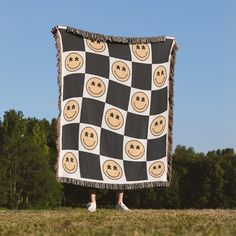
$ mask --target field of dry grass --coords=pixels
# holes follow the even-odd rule
[[[120,212],[110,209],[99,209],[94,213],[88,213],[86,209],[76,208],[63,208],[54,210],[31,210],[13,211],[0,209],[0,235],[103,235],[166,235],[205,235],[236,235],[236,210],[149,210],[133,210],[130,212]]]

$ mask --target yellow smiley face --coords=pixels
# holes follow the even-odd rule
[[[89,79],[86,84],[86,88],[88,92],[91,96],[97,97],[101,97],[105,92],[105,86],[104,82],[100,79],[96,77],[93,77]]]
[[[122,82],[127,81],[130,77],[130,70],[128,66],[125,62],[119,61],[117,61],[113,63],[112,68],[112,72],[115,78]]]
[[[147,109],[149,104],[149,100],[147,96],[144,92],[137,92],[132,96],[131,100],[131,104],[134,110],[138,112],[143,112]]]
[[[166,68],[164,66],[160,66],[156,68],[153,75],[153,79],[156,86],[159,87],[163,86],[166,80],[167,76]]]
[[[68,55],[65,60],[65,66],[68,71],[73,72],[78,70],[82,67],[84,62],[83,63],[83,59],[81,55],[77,53],[72,53],[68,54]]]
[[[116,130],[121,128],[123,126],[124,120],[122,113],[118,110],[114,108],[112,108],[108,110],[107,111],[105,114],[105,121],[108,126],[112,129]]]
[[[66,172],[71,174],[76,172],[76,171],[78,167],[78,163],[76,158],[73,153],[69,152],[67,152],[64,156],[62,160],[62,165],[64,169]]]
[[[142,61],[143,61],[147,60],[150,54],[150,49],[148,45],[146,44],[133,44],[132,46],[132,50],[136,58]]]
[[[166,124],[166,120],[164,116],[159,116],[155,118],[152,122],[150,128],[151,133],[156,136],[158,136],[162,134],[165,128]]]
[[[113,180],[116,180],[121,178],[123,174],[122,170],[119,164],[116,162],[112,160],[108,160],[104,162],[103,167],[103,171],[107,177]]]
[[[151,166],[150,164],[149,171],[150,175],[156,178],[161,177],[163,174],[165,170],[165,166],[163,162],[159,161],[154,162]]]
[[[96,130],[91,127],[85,127],[82,131],[80,137],[81,142],[84,147],[89,150],[93,150],[97,145],[98,141],[98,136]]]
[[[74,100],[71,100],[67,102],[64,108],[64,111],[63,112],[65,120],[70,121],[74,120],[78,115],[80,110],[79,108],[79,104]]]
[[[142,143],[137,140],[130,140],[130,141],[126,143],[125,148],[126,154],[132,159],[138,159],[142,157],[144,153],[144,147]]]
[[[87,39],[86,41],[89,48],[94,51],[97,52],[101,52],[105,51],[106,47],[106,44],[104,42],[97,40],[93,40]]]

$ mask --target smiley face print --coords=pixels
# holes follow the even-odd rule
[[[156,68],[153,74],[153,80],[156,86],[159,87],[163,86],[164,82],[165,83],[167,76],[166,68],[164,66],[160,66]]]
[[[123,126],[124,120],[122,113],[118,110],[114,108],[112,108],[108,110],[107,111],[105,114],[105,121],[108,126],[112,129],[116,130],[121,128]]]
[[[150,54],[150,49],[148,45],[146,44],[133,44],[132,47],[133,54],[134,54],[136,58],[142,61],[143,61],[147,60]]]
[[[127,81],[130,77],[130,70],[128,66],[125,62],[119,61],[117,61],[113,63],[112,68],[112,72],[115,78],[120,81],[123,82]]]
[[[93,77],[89,79],[86,84],[86,88],[89,94],[94,97],[101,97],[105,92],[106,88],[104,82],[100,79],[96,77]]]
[[[142,143],[137,140],[131,140],[127,142],[125,146],[125,150],[127,155],[132,159],[138,159],[142,157],[144,153],[144,147]]]
[[[84,62],[83,58],[82,57],[79,53],[72,53],[68,54],[65,60],[65,66],[68,71],[73,72],[78,70],[83,66]]]
[[[70,152],[67,152],[64,156],[62,160],[62,165],[64,169],[67,173],[71,174],[75,173],[78,167],[78,163],[76,158],[74,154]]]
[[[96,130],[91,127],[85,127],[82,131],[80,137],[81,142],[84,147],[89,150],[93,150],[97,145],[98,141],[98,136]]]
[[[159,116],[155,118],[152,122],[150,126],[150,130],[153,135],[158,136],[162,134],[165,128],[166,124],[166,120],[164,116]]]
[[[150,175],[155,178],[161,177],[163,174],[165,170],[165,166],[163,162],[159,161],[154,162],[151,166],[150,164],[149,171]]]
[[[63,114],[65,119],[65,120],[70,121],[74,120],[78,115],[80,110],[79,105],[75,100],[71,100],[67,102],[64,108]]]
[[[105,51],[106,47],[106,44],[104,42],[97,40],[87,39],[86,41],[89,48],[94,51],[97,52],[101,52]]]
[[[108,160],[104,162],[103,167],[103,171],[105,175],[109,178],[113,180],[117,180],[121,178],[123,174],[122,170],[119,164],[116,162],[112,160]]]
[[[143,112],[148,108],[149,102],[148,96],[143,92],[137,92],[132,96],[131,100],[131,104],[134,110],[138,112]]]

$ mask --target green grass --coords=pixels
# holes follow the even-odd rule
[[[236,210],[161,210],[133,210],[130,212],[118,212],[112,209],[99,209],[94,213],[87,212],[86,209],[76,208],[63,208],[54,210],[31,210],[13,211],[0,209],[0,235],[103,235],[166,235],[205,235],[236,235]]]

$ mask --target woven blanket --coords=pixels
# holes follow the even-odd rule
[[[166,36],[148,37],[118,37],[93,33],[69,27],[56,26],[52,29],[56,42],[56,47],[58,51],[59,116],[57,120],[58,130],[57,151],[58,149],[57,175],[58,181],[96,188],[119,189],[133,189],[160,186],[169,186],[171,179],[171,170],[173,111],[173,82],[176,48],[175,38]]]

